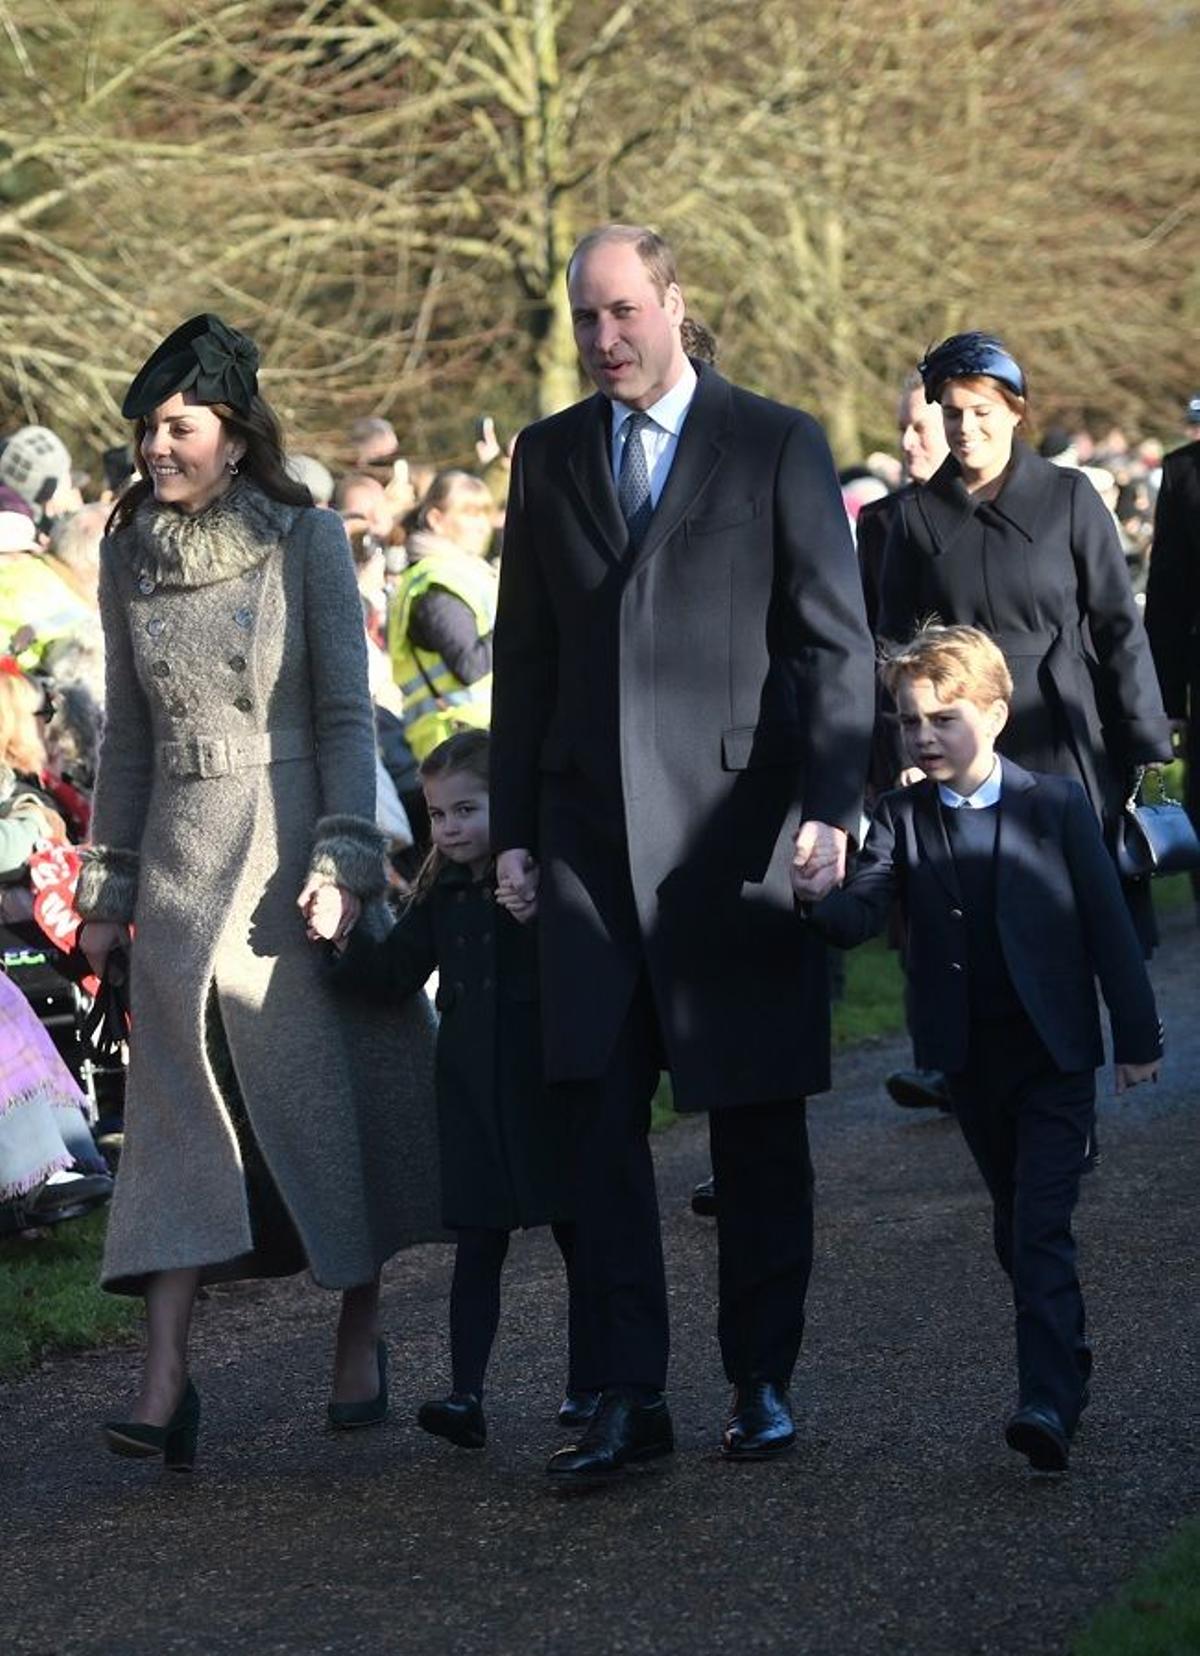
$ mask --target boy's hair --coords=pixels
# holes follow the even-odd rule
[[[488,730],[469,728],[457,732],[443,741],[428,754],[418,767],[418,775],[421,782],[453,774],[466,774],[487,790],[489,785],[490,741]],[[409,902],[418,902],[425,898],[435,883],[445,863],[445,859],[435,845],[431,847],[419,870]]]
[[[1014,685],[1005,658],[995,642],[981,629],[964,625],[944,625],[932,622],[924,624],[907,644],[888,646],[881,665],[881,676],[888,691],[894,696],[903,682],[924,677],[932,683],[939,700],[947,702],[965,698],[982,708],[1000,700],[1010,704]]]

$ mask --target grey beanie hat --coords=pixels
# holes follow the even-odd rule
[[[70,483],[71,459],[64,443],[53,431],[41,426],[26,426],[17,431],[5,441],[0,453],[0,482],[14,490],[32,506],[40,507],[50,500],[61,486]]]

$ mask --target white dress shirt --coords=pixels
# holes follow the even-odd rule
[[[685,359],[684,369],[674,386],[652,406],[643,411],[653,424],[642,429],[641,438],[647,462],[652,504],[656,507],[672,465],[681,432],[697,385],[697,375],[690,361]],[[614,479],[619,479],[624,445],[629,436],[627,422],[635,411],[615,399],[612,403],[612,444],[611,453]]]
[[[988,776],[970,795],[963,796],[942,783],[938,785],[939,800],[949,809],[984,809],[995,805],[999,802],[1002,792],[1002,768],[998,755]]]

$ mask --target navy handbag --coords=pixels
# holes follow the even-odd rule
[[[1159,803],[1147,803],[1142,798],[1146,769],[1139,767],[1133,790],[1123,807],[1117,830],[1116,858],[1119,871],[1124,878],[1142,878],[1200,871],[1200,838],[1188,813],[1182,804],[1163,793]]]

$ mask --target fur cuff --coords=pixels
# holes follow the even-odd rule
[[[385,887],[384,857],[387,843],[386,836],[369,820],[347,815],[320,818],[316,827],[316,839],[309,867],[310,874],[321,875],[363,899],[378,895]]]
[[[108,920],[127,923],[133,920],[138,884],[139,856],[136,851],[111,847],[93,846],[82,850],[82,864],[75,896],[75,908],[85,920]]]

